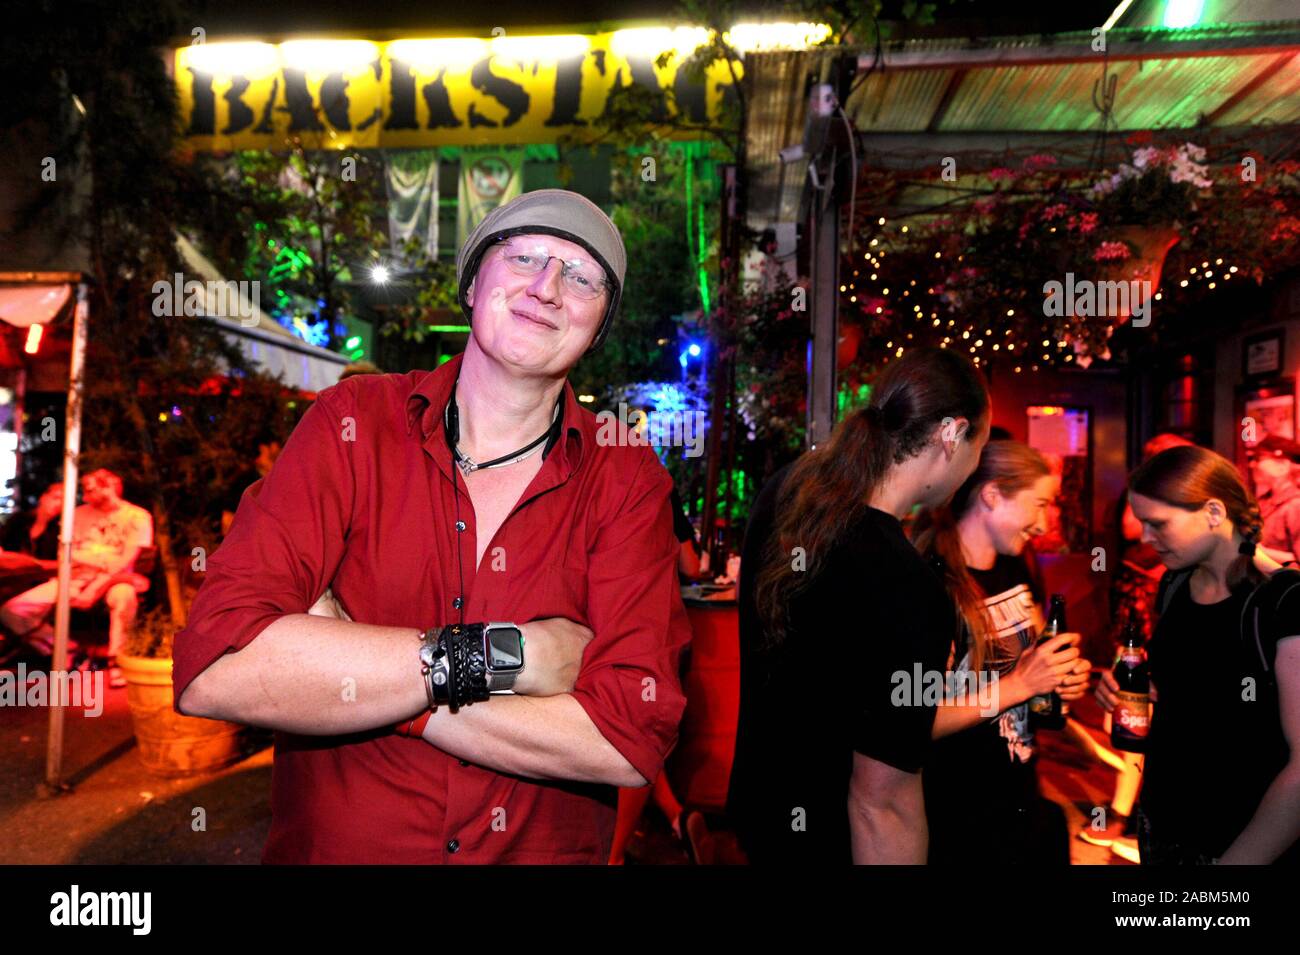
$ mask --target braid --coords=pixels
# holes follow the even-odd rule
[[[1259,544],[1262,532],[1262,522],[1261,513],[1258,505],[1252,498],[1241,516],[1240,531],[1244,539],[1253,544]]]
[[[1243,540],[1239,550],[1239,555],[1228,569],[1227,582],[1231,590],[1244,583],[1255,585],[1263,582],[1264,576],[1255,566],[1253,559],[1262,534],[1262,521],[1259,507],[1253,496],[1248,494],[1247,499],[1236,522],[1237,529]]]

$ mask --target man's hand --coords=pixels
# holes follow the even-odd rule
[[[74,609],[83,610],[88,610],[94,607],[106,594],[112,575],[100,574],[94,578],[84,581],[78,586],[74,583],[69,599],[69,606]]]
[[[333,594],[331,589],[327,588],[318,600],[306,611],[310,615],[326,617],[352,622],[352,618],[346,612]]]
[[[556,617],[539,620],[519,625],[525,641],[524,654],[525,666],[514,687],[514,692],[519,695],[538,696],[552,696],[573,691],[580,670],[583,652],[594,635],[589,628],[568,619]]]

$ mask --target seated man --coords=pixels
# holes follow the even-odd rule
[[[137,612],[137,586],[128,578],[141,548],[153,544],[152,518],[148,511],[121,499],[122,480],[112,472],[102,468],[82,477],[83,504],[74,511],[72,554],[72,582],[70,605],[76,609],[89,609],[103,599],[109,610],[110,622],[107,658],[110,685],[119,688],[125,684],[115,661]],[[46,620],[57,601],[58,581],[49,580],[8,600],[0,609],[0,622],[38,651],[50,654],[53,644],[53,629]]]
[[[642,787],[659,775],[685,707],[677,667],[690,633],[677,582],[669,474],[649,447],[607,441],[566,378],[581,356],[601,343],[617,307],[626,266],[623,241],[603,210],[572,192],[540,189],[489,212],[458,255],[459,295],[472,329],[464,352],[432,371],[354,376],[321,391],[290,437],[273,470],[243,494],[231,532],[207,562],[206,577],[174,646],[174,704],[181,713],[268,727],[276,731],[271,828],[262,861],[274,863],[606,863],[612,850],[617,787]]]

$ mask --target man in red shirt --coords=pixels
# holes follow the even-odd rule
[[[603,341],[618,303],[626,262],[621,236],[600,208],[572,192],[543,190],[524,195],[487,215],[457,256],[460,299],[473,327],[465,352],[433,371],[353,377],[321,392],[291,436],[271,473],[245,492],[229,535],[210,559],[186,629],[175,636],[174,681],[178,712],[274,728],[276,732],[271,829],[263,861],[295,863],[604,863],[611,848],[618,787],[644,786],[659,773],[684,709],[677,668],[690,632],[678,589],[668,474],[650,448],[597,442],[597,418],[578,404],[566,375],[583,354]],[[512,694],[430,714],[420,631],[453,624],[512,621],[526,637],[525,662]]]

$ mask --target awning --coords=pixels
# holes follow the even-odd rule
[[[34,325],[47,325],[64,309],[72,296],[72,286],[68,284],[42,284],[34,285],[0,286],[0,320],[17,328],[24,329]]]
[[[217,317],[205,318],[224,329],[240,348],[250,364],[273,376],[281,377],[286,384],[310,392],[317,392],[338,382],[340,374],[350,361],[346,356],[310,345],[278,326],[284,334],[277,334],[261,327],[245,327],[233,320]]]
[[[249,318],[236,321],[219,314],[209,314],[203,317],[224,329],[253,366],[273,376],[279,376],[286,384],[306,391],[317,392],[336,383],[342,371],[350,362],[346,356],[306,343],[263,312],[255,303],[241,298],[239,312]],[[209,284],[207,303],[209,313],[222,311],[210,289],[213,284],[224,283],[232,286],[211,261],[202,255],[185,237],[177,235],[177,244],[186,272],[186,279],[195,278]],[[229,296],[220,296],[226,303],[225,310],[229,311]]]

